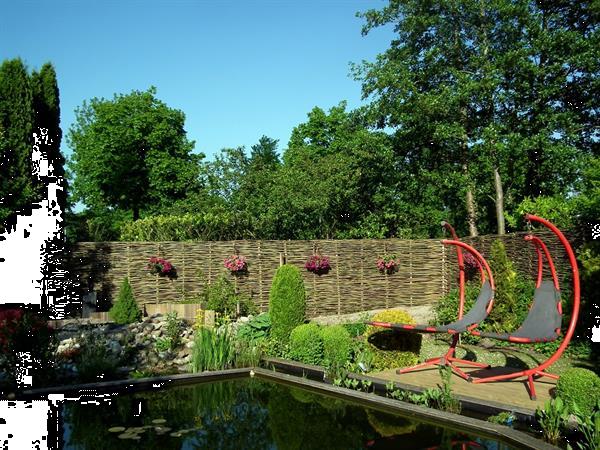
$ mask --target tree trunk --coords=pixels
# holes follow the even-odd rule
[[[497,229],[499,235],[504,235],[505,233],[504,201],[504,196],[502,183],[501,178],[498,167],[494,167],[494,184],[496,196],[495,199],[495,203],[497,222]]]
[[[478,236],[478,232],[476,224],[476,209],[474,197],[472,189],[469,187],[466,192],[466,199],[467,219],[469,227],[469,234],[472,238]]]

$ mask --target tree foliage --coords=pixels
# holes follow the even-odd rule
[[[134,91],[127,95],[115,95],[113,100],[93,99],[76,110],[76,122],[69,131],[68,139],[73,151],[71,167],[76,177],[73,184],[74,198],[80,200],[93,209],[117,208],[130,211],[134,220],[140,217],[141,213],[151,212],[168,203],[185,198],[188,192],[198,190],[198,160],[202,157],[191,153],[194,143],[187,140],[184,128],[185,115],[180,111],[172,109],[155,97],[156,89],[152,88],[144,92]]]

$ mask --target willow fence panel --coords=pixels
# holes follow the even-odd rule
[[[299,267],[303,276],[308,300],[307,313],[309,317],[350,313],[383,308],[431,305],[457,285],[456,253],[454,247],[444,247],[439,240],[410,240],[386,239],[379,240],[252,241],[136,242],[78,243],[72,251],[72,271],[78,280],[83,292],[92,288],[99,293],[100,302],[106,306],[115,298],[122,280],[128,276],[138,304],[189,301],[199,297],[207,284],[213,283],[221,275],[230,277],[239,292],[250,296],[261,310],[267,310],[270,286],[277,268],[283,262]],[[489,257],[491,244],[497,239],[502,239],[517,271],[535,277],[536,261],[532,246],[523,240],[525,232],[501,236],[492,235],[463,239],[475,246],[485,257]],[[535,232],[545,241],[554,257],[561,277],[568,273],[568,261],[560,243],[550,232]],[[154,256],[165,258],[177,268],[177,279],[170,279],[149,273],[146,268],[149,259]],[[331,270],[325,275],[316,275],[304,270],[304,264],[311,255],[316,253],[330,257]],[[248,273],[243,276],[231,276],[223,265],[224,258],[234,254],[245,256],[248,262]],[[395,254],[400,262],[399,270],[392,275],[380,274],[376,267],[377,257]]]

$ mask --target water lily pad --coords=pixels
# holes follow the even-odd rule
[[[114,433],[120,433],[126,430],[126,428],[121,426],[115,426],[117,427],[112,427],[108,429],[109,432]]]
[[[171,435],[169,436],[174,437],[182,437],[182,433],[180,432],[173,432],[169,434]]]
[[[162,434],[166,433],[172,429],[168,427],[164,427],[158,426],[156,428],[155,426],[155,430],[158,434]]]
[[[119,439],[132,439],[133,437],[137,437],[137,435],[129,433],[123,433],[118,436]]]
[[[166,423],[166,419],[158,418],[160,419],[156,419],[152,420],[152,423],[157,424],[162,424]]]

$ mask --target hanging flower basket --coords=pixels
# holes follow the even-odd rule
[[[232,275],[238,275],[247,273],[248,269],[248,265],[245,257],[238,255],[232,255],[224,260],[224,267],[229,270]]]
[[[399,267],[399,262],[395,255],[383,255],[378,258],[376,262],[377,268],[380,273],[390,275],[398,271]]]
[[[306,270],[313,273],[317,275],[321,275],[326,274],[330,271],[331,267],[330,262],[328,256],[315,255],[311,256],[305,264]]]
[[[153,274],[157,274],[160,276],[171,278],[176,278],[176,268],[170,262],[165,259],[156,257],[151,257],[149,261],[147,268],[148,271]]]

